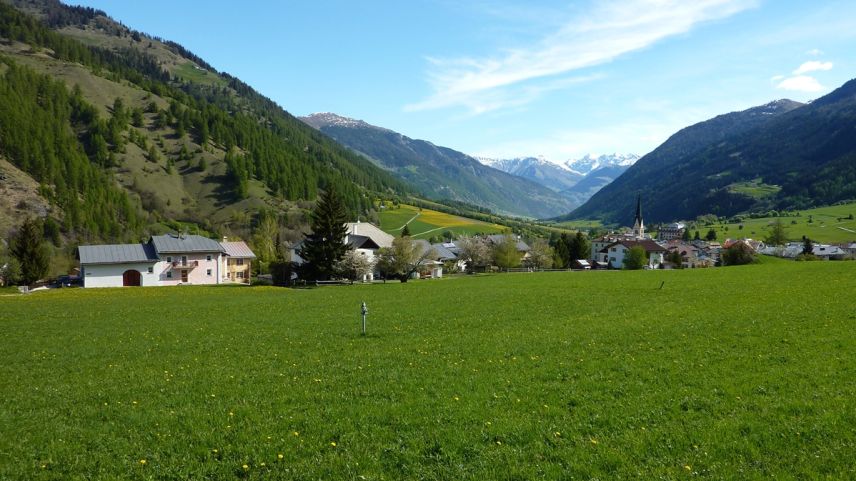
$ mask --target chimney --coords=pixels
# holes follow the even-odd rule
[[[228,241],[228,237],[227,236],[223,236],[222,238],[222,242],[226,242]]]

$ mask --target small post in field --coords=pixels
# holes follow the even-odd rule
[[[362,302],[361,310],[362,316],[362,335],[365,336],[366,334],[366,318],[368,311],[368,310],[367,306],[365,302]]]
[[[662,281],[659,287],[659,290],[663,290],[662,289],[664,285],[665,281]]]

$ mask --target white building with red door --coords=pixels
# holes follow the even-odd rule
[[[221,284],[229,281],[227,267],[228,250],[219,242],[199,235],[185,235],[169,234],[151,237],[148,243],[112,245],[85,245],[78,248],[81,276],[84,287],[165,286],[186,284],[203,285]],[[232,251],[236,248],[233,241],[229,246]],[[244,243],[245,251],[252,253]]]

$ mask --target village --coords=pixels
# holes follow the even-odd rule
[[[622,232],[612,232],[584,241],[586,256],[572,257],[564,268],[554,269],[552,249],[543,239],[536,239],[530,244],[519,236],[508,234],[469,236],[432,243],[426,240],[395,237],[370,222],[350,222],[345,224],[345,236],[342,242],[346,249],[336,275],[317,283],[364,282],[443,278],[443,274],[559,270],[578,271],[632,269],[698,269],[745,263],[759,254],[793,259],[807,255],[816,260],[842,260],[856,258],[856,242],[839,245],[793,242],[780,245],[767,245],[764,241],[746,238],[717,241],[712,239],[690,238],[688,228],[681,222],[659,227],[655,237],[646,232],[641,199],[637,199],[633,227]],[[283,264],[287,265],[285,279],[277,279],[276,274],[260,273],[253,268],[257,257],[246,242],[223,239],[218,241],[194,234],[176,233],[152,236],[147,243],[111,245],[83,245],[78,248],[79,276],[70,276],[68,283],[90,288],[109,287],[198,285],[305,284],[309,279],[300,278],[300,268],[306,263],[300,254],[303,242],[286,247]],[[391,268],[392,257],[398,257],[398,267]]]

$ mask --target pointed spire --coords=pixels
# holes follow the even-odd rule
[[[640,223],[640,225],[642,221],[641,204],[641,195],[637,195],[637,201],[636,212],[634,221]]]

